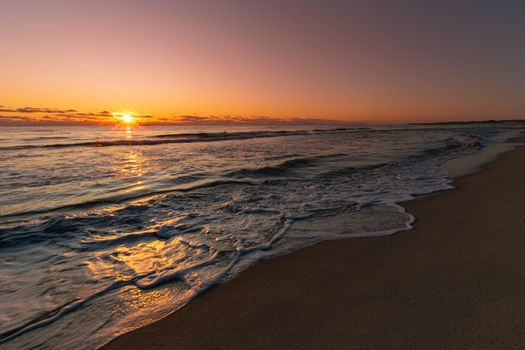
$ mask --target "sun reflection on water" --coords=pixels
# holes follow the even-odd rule
[[[123,162],[122,166],[120,170],[121,174],[125,177],[141,177],[144,173],[144,167],[145,159],[141,151],[133,149],[123,155]],[[138,181],[141,183],[142,185],[142,181]]]
[[[175,279],[170,283],[144,289],[136,285],[144,279],[148,281],[166,273],[171,273],[195,264],[195,260],[203,259],[213,253],[206,249],[193,247],[185,243],[181,237],[165,240],[154,239],[151,235],[152,240],[148,240],[148,236],[153,231],[149,229],[141,232],[121,232],[105,237],[101,236],[94,240],[85,241],[86,244],[107,240],[111,241],[116,238],[132,234],[145,236],[143,243],[124,243],[108,250],[102,251],[93,259],[86,261],[86,265],[90,271],[93,280],[111,282],[134,281],[117,292],[118,300],[112,307],[112,317],[116,319],[126,318],[138,311],[148,311],[144,318],[129,327],[134,328],[142,323],[147,324],[154,320],[151,315],[155,314],[152,309],[164,309],[166,305],[182,305],[194,292],[190,285],[184,280]],[[136,281],[137,276],[145,276]]]

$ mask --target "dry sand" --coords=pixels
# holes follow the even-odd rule
[[[521,147],[484,167],[481,172],[458,179],[455,183],[458,189],[405,203],[405,207],[418,218],[415,229],[387,237],[323,242],[290,254],[259,263],[232,280],[213,288],[176,313],[158,322],[120,337],[108,344],[105,349],[387,349],[496,349],[525,347],[525,147]]]

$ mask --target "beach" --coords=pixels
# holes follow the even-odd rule
[[[438,193],[402,204],[417,218],[415,229],[387,237],[326,241],[286,255],[264,261],[248,269],[235,278],[212,288],[175,313],[157,322],[119,337],[106,345],[103,349],[293,349],[436,348],[519,348],[525,340],[525,258],[525,181],[523,177],[525,161],[525,147],[521,147],[484,166],[481,171],[455,180],[455,190]]]
[[[187,349],[472,349],[525,348],[525,123],[525,45],[525,1],[271,1],[217,0],[86,1],[0,1],[1,62],[0,117],[0,350]]]

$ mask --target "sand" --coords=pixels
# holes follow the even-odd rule
[[[457,189],[402,204],[418,218],[415,229],[387,237],[326,241],[288,255],[264,261],[245,271],[236,278],[211,289],[174,314],[153,324],[124,335],[109,343],[104,349],[429,349],[466,349],[523,348],[525,344],[525,147],[520,147],[486,166],[480,172],[460,178],[456,182]]]

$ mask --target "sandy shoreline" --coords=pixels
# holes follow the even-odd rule
[[[488,165],[480,172],[460,178],[455,183],[458,189],[402,204],[418,219],[414,230],[388,237],[326,241],[290,254],[259,263],[232,280],[211,289],[174,314],[153,324],[124,335],[107,344],[103,349],[341,349],[400,348],[440,349],[451,348],[521,348],[525,340],[525,200],[525,147],[522,146]]]

